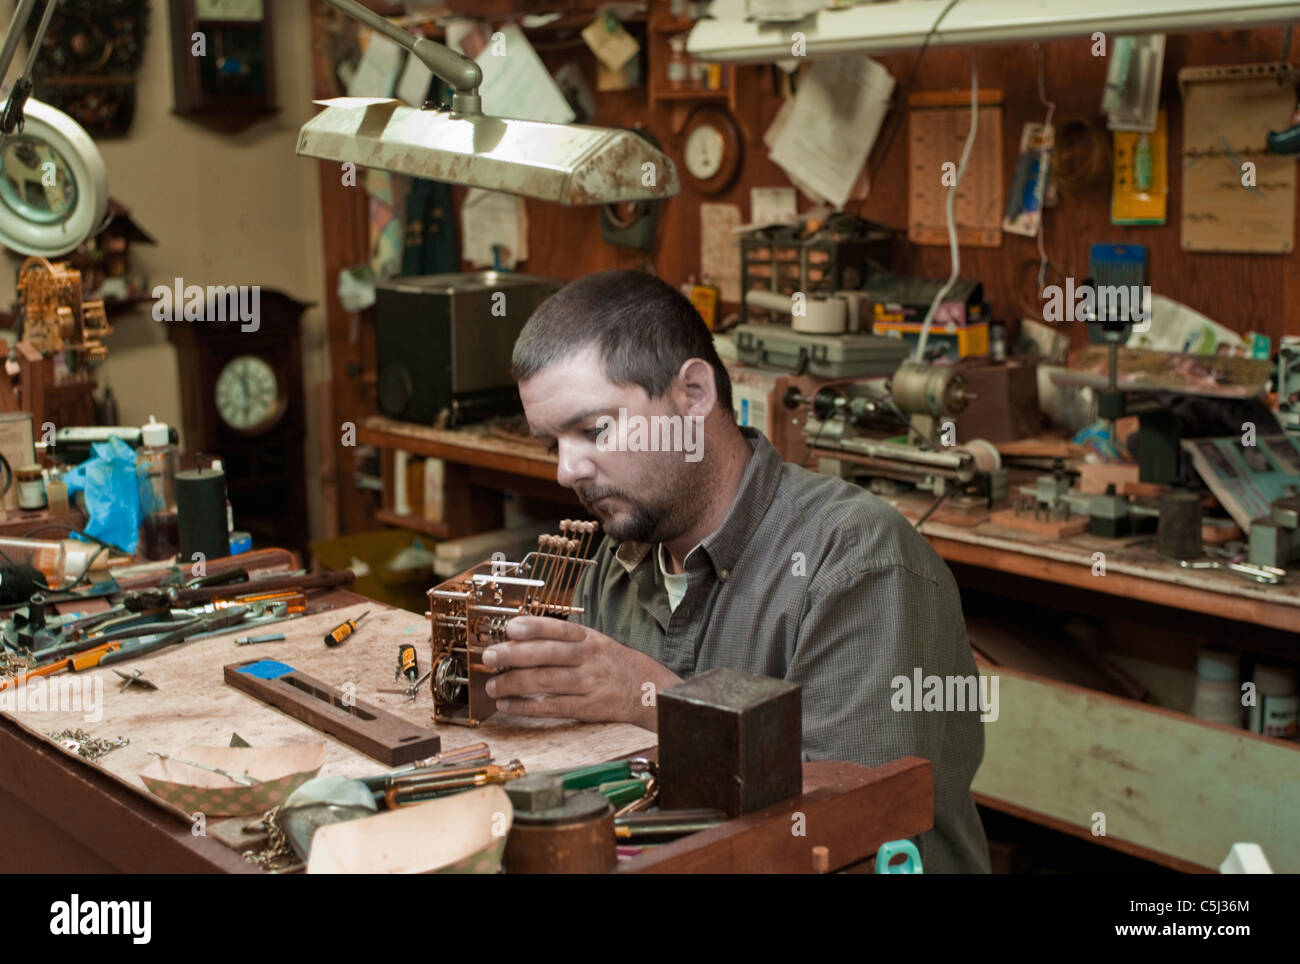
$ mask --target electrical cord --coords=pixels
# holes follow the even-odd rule
[[[960,256],[954,216],[955,199],[965,172],[978,130],[978,56],[972,51],[971,68],[971,113],[969,130],[963,148],[953,185],[949,188],[945,201],[945,215],[952,268],[949,277],[937,293],[928,310],[923,323],[913,358],[917,362],[923,362],[929,333],[938,307],[956,282],[960,272]]]
[[[820,422],[818,429],[814,434],[812,441],[807,444],[805,455],[801,463],[801,468],[807,468],[807,464],[823,434],[827,425],[836,418],[845,417],[844,412],[841,410],[833,413],[830,419]]]
[[[868,184],[874,186],[875,178],[887,155],[902,123],[902,118],[907,109],[919,66],[940,25],[959,0],[950,0],[931,25],[913,62],[899,97],[898,106],[891,121],[889,129],[876,152],[876,163],[868,166]]]
[[[950,487],[945,487],[944,491],[938,496],[926,511],[917,521],[914,525],[915,529],[919,530],[921,526],[939,506],[945,500],[951,489]]]
[[[13,485],[14,477],[13,469],[7,458],[0,452],[0,472],[3,476],[3,483],[0,487],[0,499],[3,499]]]

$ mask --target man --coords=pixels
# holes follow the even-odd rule
[[[976,676],[953,578],[933,550],[893,508],[856,486],[784,462],[763,435],[735,423],[728,375],[696,310],[675,288],[643,272],[620,270],[590,275],[568,285],[536,310],[515,344],[513,366],[530,428],[558,454],[558,482],[574,491],[603,527],[605,538],[579,586],[574,603],[586,610],[578,621],[522,616],[506,624],[510,641],[485,649],[484,663],[501,671],[486,686],[504,713],[657,726],[653,693],[690,675],[723,666],[802,684],[804,759],[843,759],[876,766],[910,753],[931,760],[935,770],[935,828],[917,841],[927,872],[987,872],[990,858],[969,785],[984,753],[978,706],[955,712],[892,699],[895,678]]]

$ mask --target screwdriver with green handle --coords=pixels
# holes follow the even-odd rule
[[[574,769],[548,771],[540,775],[562,778],[564,790],[575,790],[595,788],[607,782],[626,780],[632,777],[632,760],[621,760],[586,766]]]

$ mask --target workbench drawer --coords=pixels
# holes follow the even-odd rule
[[[980,662],[980,673],[999,676],[999,716],[985,725],[985,757],[972,785],[979,802],[1181,869],[1217,869],[1235,841],[1260,843],[1276,873],[1300,873],[1300,745],[1206,722],[1169,710]],[[1105,837],[1096,836],[1097,814],[1104,814]]]

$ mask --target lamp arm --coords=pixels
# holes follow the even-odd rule
[[[3,44],[0,48],[0,84],[4,81],[36,3],[36,0],[19,0],[8,28],[4,37]]]
[[[482,80],[482,69],[472,60],[444,45],[430,39],[416,36],[402,29],[355,0],[326,0],[329,4],[373,30],[377,31],[415,56],[436,75],[454,88],[452,110],[462,113],[481,113],[481,99],[477,93]]]

